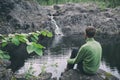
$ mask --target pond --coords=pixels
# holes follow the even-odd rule
[[[77,49],[82,45],[86,42],[85,41],[84,36],[80,35],[63,36],[59,36],[59,35],[53,38],[48,40],[44,40],[43,44],[47,47],[46,48],[44,51],[44,56],[40,57],[35,55],[30,58],[29,58],[24,61],[25,60],[20,60],[17,62],[16,63],[18,64],[11,64],[13,65],[17,65],[18,68],[19,66],[19,69],[13,68],[17,66],[14,66],[11,68],[16,70],[14,70],[16,74],[22,74],[28,71],[28,70],[32,65],[33,71],[35,71],[34,75],[36,75],[36,77],[39,73],[44,71],[51,72],[53,73],[53,77],[55,77],[59,78],[60,74],[65,70],[67,63],[68,62],[66,62],[69,57],[72,50],[72,49],[76,48]],[[113,35],[115,36],[109,35],[105,35],[106,34],[102,35],[97,35],[95,39],[99,41],[102,45],[103,49],[102,61],[101,62],[100,68],[106,71],[111,73],[117,77],[120,78],[120,62],[119,64],[120,58],[120,36],[118,35]],[[15,61],[17,61],[16,59]]]

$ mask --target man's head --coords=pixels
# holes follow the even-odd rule
[[[93,38],[96,32],[96,29],[94,27],[88,26],[90,27],[87,27],[85,31],[86,33],[86,37],[91,38]]]

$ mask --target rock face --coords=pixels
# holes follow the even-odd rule
[[[73,3],[60,5],[48,6],[41,6],[36,2],[33,0],[0,0],[0,33],[3,34],[13,33],[18,32],[18,33],[25,32],[29,32],[43,29],[47,29],[50,31],[54,32],[55,27],[51,23],[50,16],[48,15],[53,15],[55,20],[57,24],[61,29],[65,36],[66,35],[73,34],[77,34],[82,33],[87,26],[94,26],[99,30],[97,31],[101,33],[116,34],[120,34],[120,9],[119,7],[114,9],[107,9],[109,8],[103,9],[100,8],[96,5],[91,3],[87,4],[71,4]]]
[[[60,80],[120,80],[109,73],[106,72],[100,69],[101,70],[97,70],[99,71],[94,75],[90,75],[92,76],[85,75],[76,70],[72,69],[71,70],[64,72],[60,78]]]
[[[39,30],[44,28],[45,22],[49,21],[48,20],[48,19],[46,15],[47,13],[47,9],[46,9],[41,6],[36,2],[33,0],[0,0],[0,32],[1,34],[12,33],[19,32],[17,33],[24,32],[29,32]]]
[[[6,60],[1,60],[0,58],[0,80],[11,80],[11,79],[13,75],[12,71],[10,69],[6,69],[6,67],[10,65],[10,61]]]
[[[28,77],[30,78],[25,77],[25,75],[15,75],[15,78],[18,80],[57,80],[57,78],[52,78],[52,73],[42,73],[44,74],[40,74],[38,77],[32,76]]]
[[[92,4],[67,4],[63,5],[58,5],[54,6],[55,12],[53,15],[55,16],[55,19],[60,27],[62,27],[62,31],[67,34],[70,34],[79,33],[83,32],[86,27],[89,26],[93,26],[97,28],[99,32],[111,34],[116,34],[120,33],[120,8],[112,9],[102,9],[97,6],[98,5]]]

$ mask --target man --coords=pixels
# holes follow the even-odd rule
[[[86,43],[83,45],[81,47],[78,52],[75,50],[74,49],[71,55],[71,58],[73,59],[68,59],[68,62],[67,69],[70,69],[74,67],[74,64],[77,64],[77,68],[81,71],[79,72],[82,72],[86,74],[91,75],[96,73],[100,65],[101,57],[102,53],[102,49],[100,43],[94,40],[94,36],[96,32],[96,29],[93,27],[88,27],[87,29],[86,27],[85,33]]]

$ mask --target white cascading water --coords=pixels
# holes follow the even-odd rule
[[[53,20],[53,16],[50,16],[51,20],[51,22],[55,27],[55,36],[53,41],[51,47],[56,47],[57,43],[58,45],[59,43],[62,39],[63,35],[64,36],[61,30],[54,19]]]
[[[53,16],[51,16],[51,21],[54,26],[55,24],[55,34],[58,35],[59,35],[63,36],[63,34],[61,30],[58,26],[56,22],[53,18]]]

